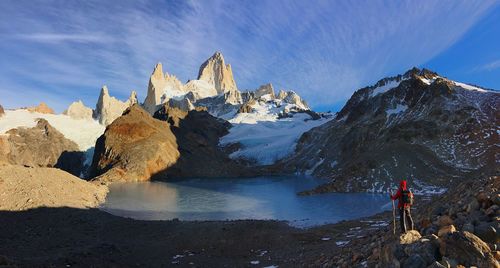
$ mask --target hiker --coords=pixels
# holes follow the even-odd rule
[[[400,214],[401,233],[407,233],[407,226],[410,230],[414,229],[413,221],[411,215],[410,209],[413,204],[413,193],[407,189],[407,184],[406,180],[401,180],[399,188],[395,195],[390,195],[391,200],[398,200],[398,207]]]

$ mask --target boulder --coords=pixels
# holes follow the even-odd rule
[[[409,244],[404,248],[405,252],[408,256],[417,255],[421,257],[424,260],[425,266],[432,264],[435,260],[440,259],[439,248],[438,243],[434,243],[434,242],[428,239],[422,239],[417,242],[410,244]]]
[[[471,233],[475,233],[475,229],[474,225],[470,222],[468,222],[464,224],[462,228],[462,231],[467,231]]]
[[[409,244],[413,243],[417,241],[421,238],[421,236],[419,232],[415,230],[411,230],[399,236],[399,243],[402,244]]]
[[[62,113],[71,117],[71,118],[78,119],[82,119],[91,120],[93,115],[93,110],[90,108],[85,106],[81,100],[74,102],[68,107],[69,108]]]
[[[403,265],[403,267],[408,268],[426,268],[427,266],[425,260],[419,255],[417,254],[415,254],[410,256],[406,259]]]
[[[499,263],[495,259],[491,253],[489,246],[478,237],[468,232],[454,232],[444,235],[440,240],[440,253],[450,259],[454,259],[459,263],[467,266],[490,267],[499,267]]]
[[[443,215],[438,218],[438,222],[437,222],[439,227],[445,227],[443,226],[453,225],[454,223],[452,219],[447,215]]]
[[[426,267],[428,268],[447,268],[447,267],[437,261],[435,261],[430,265]]]
[[[452,233],[457,231],[454,225],[446,225],[448,226],[441,227],[438,232],[438,237],[440,237],[447,234]]]
[[[177,146],[176,139],[167,123],[156,119],[136,104],[126,110],[123,114],[107,127],[105,133],[97,140],[93,159],[91,167],[91,174],[97,177],[93,180],[106,181],[147,181],[152,177],[165,170],[176,163],[180,155]]]
[[[495,205],[500,206],[500,193],[497,193],[493,196],[492,201],[493,201]]]
[[[26,109],[31,112],[34,112],[46,114],[55,114],[53,109],[49,107],[46,103],[42,102],[37,106],[29,107]]]
[[[491,244],[500,243],[500,235],[495,227],[499,228],[498,227],[499,223],[491,223],[483,222],[478,225],[474,227],[474,234],[476,235],[484,241],[488,243],[493,243]]]
[[[67,171],[75,175],[79,175],[83,167],[83,152],[80,152],[78,145],[74,142],[64,137],[64,135],[50,125],[46,119],[38,119],[36,127],[30,128],[21,128],[12,129],[6,132],[8,136],[3,138],[0,142],[0,151],[3,152],[0,158],[4,158],[4,162],[12,164],[33,167],[57,167]]]

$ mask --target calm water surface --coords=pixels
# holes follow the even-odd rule
[[[191,179],[173,182],[122,183],[118,184],[112,184],[106,201],[100,208],[115,215],[144,220],[167,220],[177,218],[181,220],[224,220],[247,219],[263,219],[286,220],[293,226],[306,227],[372,215],[391,208],[387,195],[363,193],[341,194],[335,193],[307,196],[297,196],[297,192],[313,188],[322,181],[305,177],[259,177],[247,179]]]

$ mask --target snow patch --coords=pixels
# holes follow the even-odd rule
[[[395,114],[398,114],[404,112],[408,109],[408,107],[407,105],[397,104],[397,106],[395,108],[387,109],[386,112],[388,116]]]
[[[458,82],[454,81],[453,82],[455,85],[464,89],[475,91],[484,92],[492,92],[481,88],[480,88],[463,83]]]
[[[399,86],[399,84],[403,81],[397,81],[394,80],[387,82],[385,85],[374,88],[372,92],[371,97],[373,97],[379,94],[384,93],[390,90]]]
[[[348,244],[350,241],[346,240],[348,241],[337,241],[335,242],[337,246],[342,247]]]

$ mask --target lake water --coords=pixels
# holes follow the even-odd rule
[[[298,196],[297,192],[313,188],[322,181],[316,179],[304,177],[259,177],[246,179],[191,179],[173,182],[120,183],[112,184],[106,200],[101,209],[115,215],[143,220],[168,220],[176,218],[183,220],[216,220],[261,219],[286,220],[293,226],[306,227],[368,216],[392,208],[387,195],[364,193],[335,193],[307,196]]]

